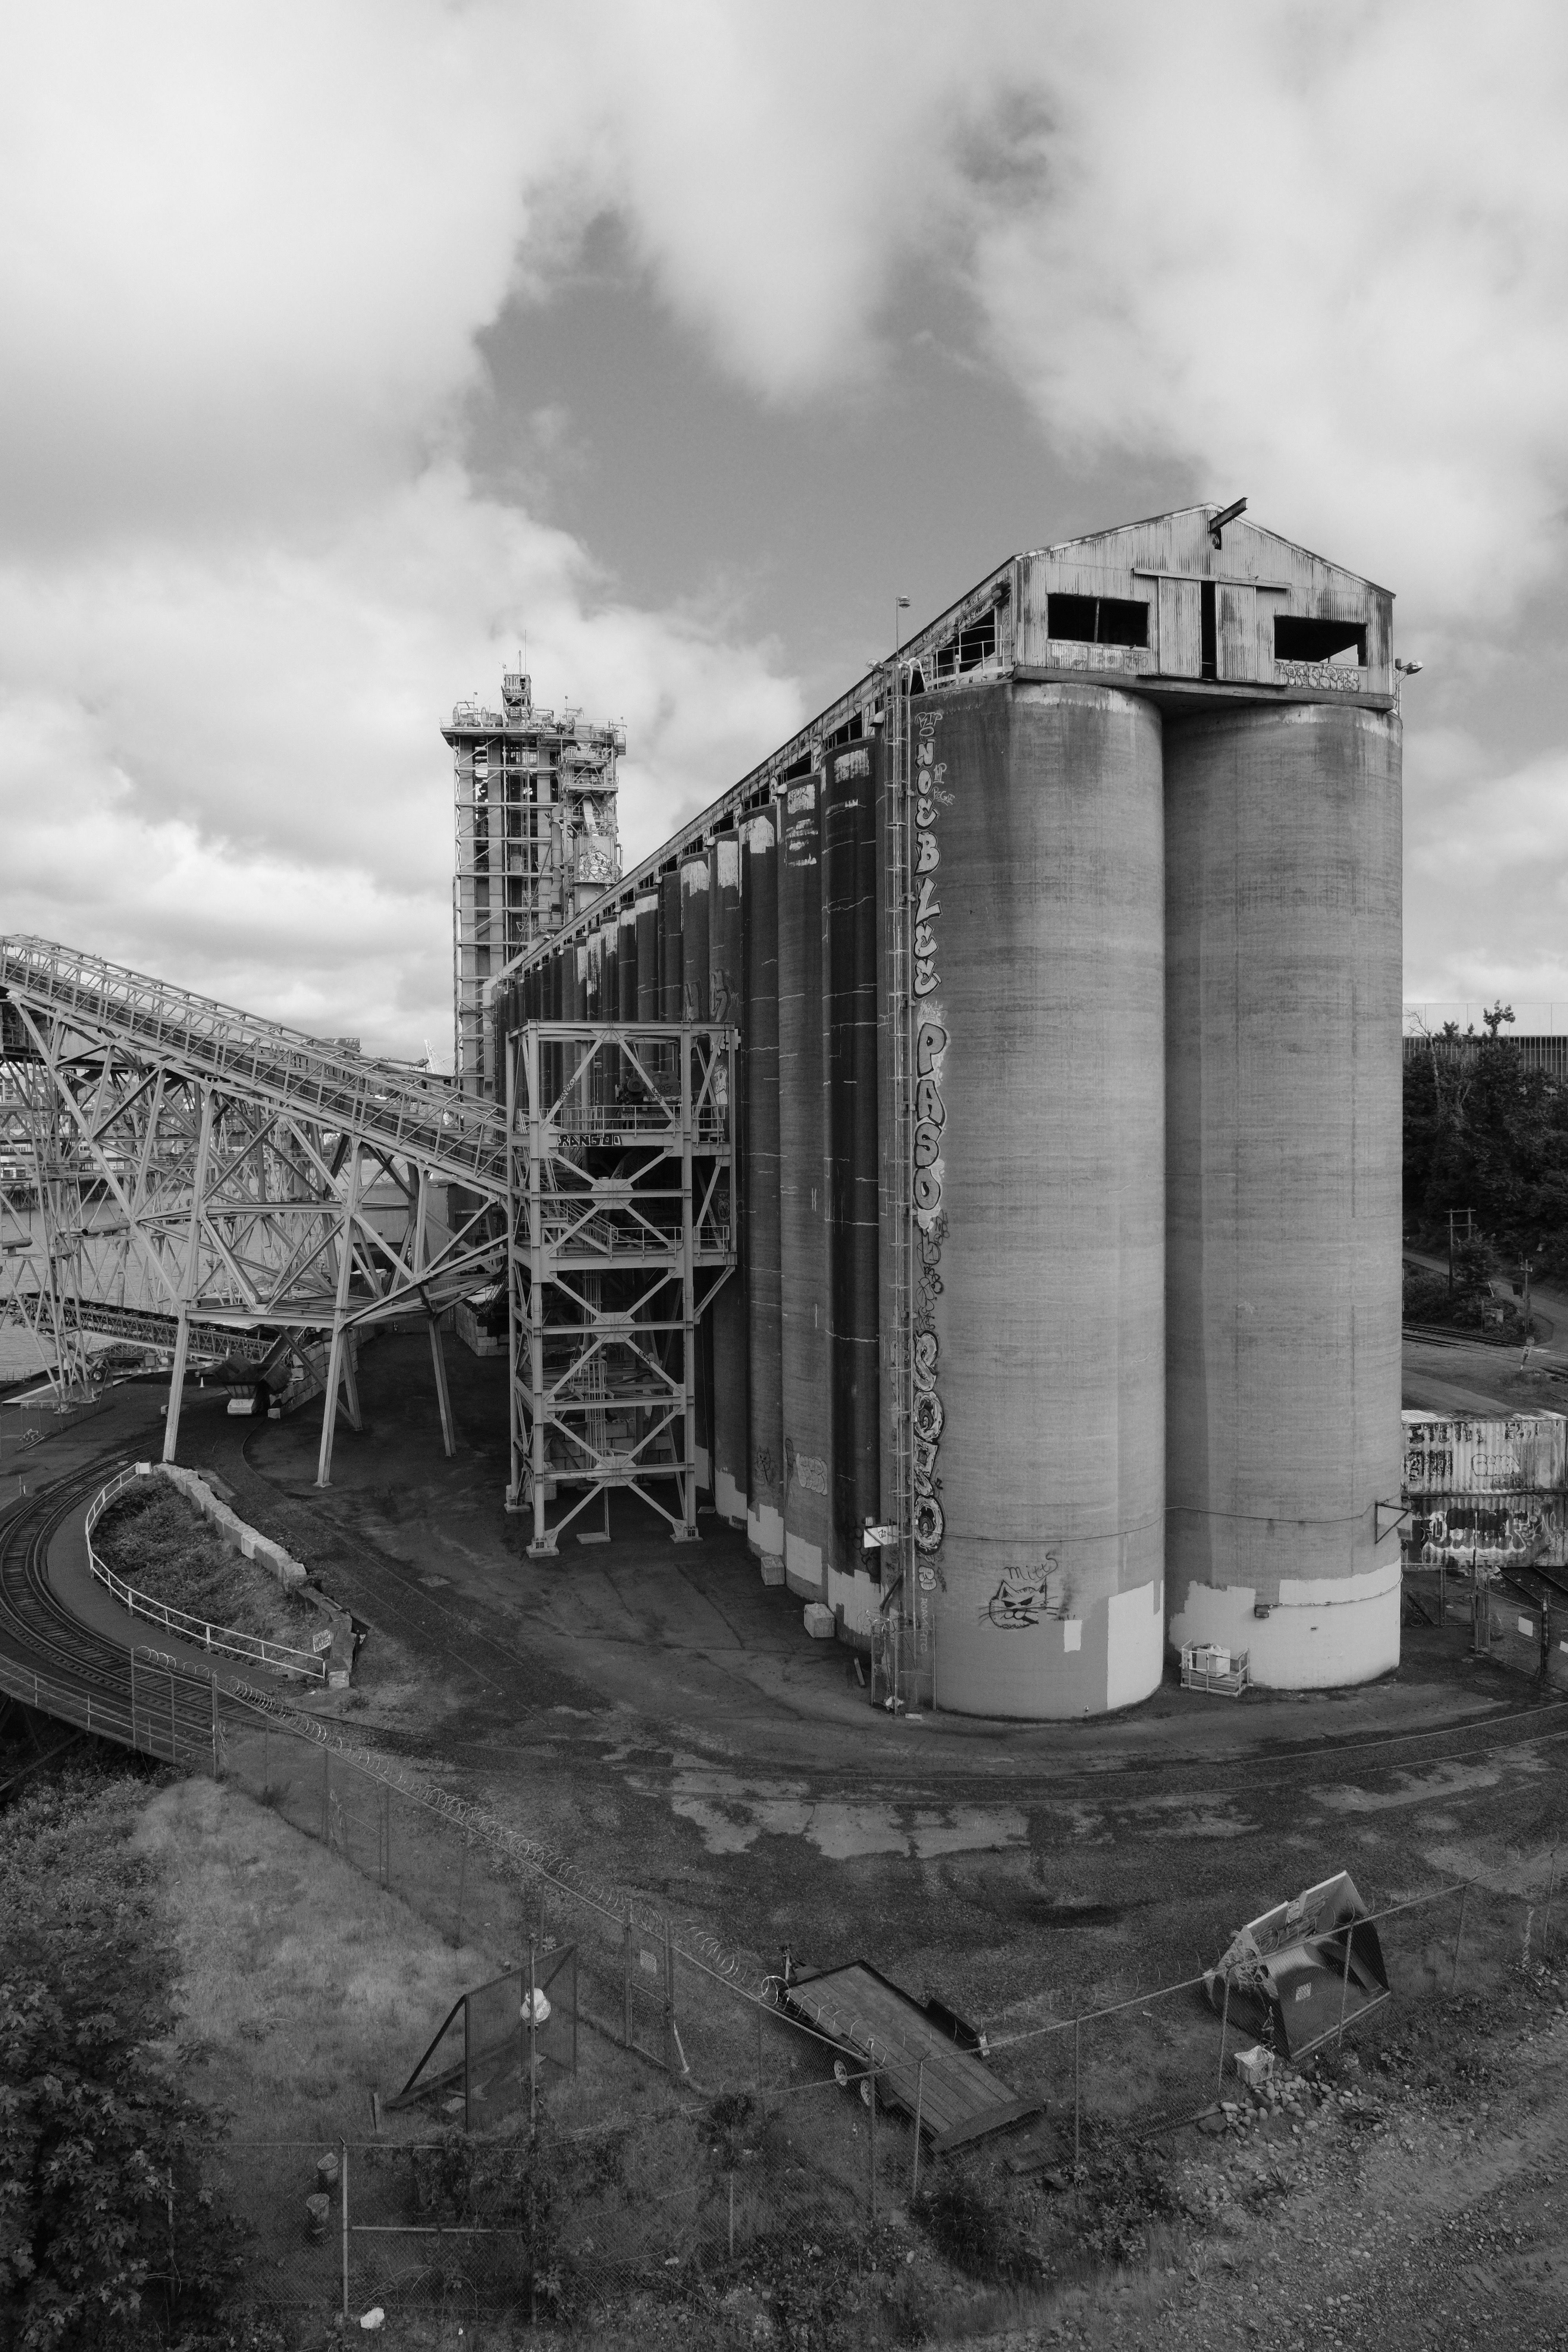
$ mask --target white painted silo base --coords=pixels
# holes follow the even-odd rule
[[[1260,1688],[1306,1690],[1341,1687],[1374,1679],[1397,1666],[1400,1654],[1401,1568],[1397,1556],[1389,1563],[1353,1577],[1281,1580],[1279,1598],[1262,1619],[1254,1614],[1257,1592],[1248,1587],[1189,1586],[1184,1606],[1171,1618],[1170,1641],[1178,1652],[1189,1643],[1214,1643],[1236,1654],[1248,1653],[1251,1681]]]

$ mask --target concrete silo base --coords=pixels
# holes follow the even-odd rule
[[[1388,1563],[1352,1576],[1280,1580],[1278,1596],[1262,1617],[1256,1614],[1258,1592],[1244,1586],[1220,1588],[1194,1583],[1170,1618],[1170,1640],[1177,1654],[1187,1643],[1213,1643],[1249,1658],[1251,1682],[1265,1689],[1327,1689],[1371,1681],[1393,1670],[1400,1662],[1401,1569],[1397,1556]]]

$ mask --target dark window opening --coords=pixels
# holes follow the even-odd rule
[[[858,711],[853,717],[830,734],[826,740],[824,748],[830,749],[862,738],[865,731],[863,715]]]
[[[1144,600],[1052,593],[1047,596],[1047,635],[1052,639],[1142,648],[1147,646],[1149,605]]]
[[[1200,583],[1200,675],[1206,679],[1217,679],[1217,643],[1215,583],[1208,579]]]
[[[777,773],[773,781],[781,784],[811,774],[813,764],[811,755],[808,751],[803,753],[791,763]],[[760,797],[754,804],[764,805]]]
[[[976,668],[995,656],[997,646],[996,610],[993,607],[960,631],[959,635],[936,650],[934,656],[934,675],[938,681]]]
[[[1324,664],[1348,654],[1356,667],[1366,666],[1366,632],[1365,624],[1279,614],[1274,623],[1274,654],[1279,659]]]
[[[912,665],[904,685],[904,692],[910,698],[924,694],[927,690],[921,666],[917,663]]]

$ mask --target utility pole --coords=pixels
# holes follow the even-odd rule
[[[1448,1287],[1451,1295],[1455,1287],[1456,1222],[1460,1216],[1466,1220],[1465,1235],[1467,1243],[1473,1238],[1473,1209],[1467,1208],[1462,1210],[1450,1209],[1447,1213],[1448,1236]]]

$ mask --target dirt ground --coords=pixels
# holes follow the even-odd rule
[[[459,1451],[443,1458],[426,1342],[391,1335],[363,1357],[363,1432],[340,1425],[331,1489],[314,1486],[319,1411],[279,1424],[227,1420],[211,1398],[187,1397],[181,1457],[227,1480],[241,1513],[280,1538],[368,1628],[352,1693],[334,1702],[376,1744],[428,1767],[614,1885],[639,1890],[669,1913],[680,1936],[707,1931],[754,1970],[864,1956],[917,1993],[930,1987],[993,2035],[1001,2071],[1029,2088],[1026,2050],[1000,2045],[1044,2021],[1189,1978],[1265,1906],[1342,1867],[1376,1906],[1464,1878],[1478,1885],[1462,1981],[1486,1992],[1458,2059],[1443,2042],[1432,1952],[1401,1944],[1390,2032],[1415,2034],[1430,2083],[1379,2078],[1384,2128],[1335,2104],[1276,2134],[1185,2135],[1168,2168],[1195,2184],[1120,2278],[1089,2276],[1018,2311],[1032,2341],[1303,2344],[1550,2346],[1568,2339],[1555,2303],[1568,2106],[1561,1991],[1518,1975],[1528,1917],[1541,1921],[1563,1822],[1568,1709],[1464,1654],[1461,1630],[1409,1632],[1400,1673],[1368,1689],[1304,1697],[1194,1698],[1173,1687],[1114,1721],[1059,1727],[888,1717],[868,1708],[846,1650],[805,1636],[797,1601],[762,1586],[741,1538],[705,1517],[700,1545],[676,1547],[634,1503],[616,1507],[609,1547],[566,1546],[557,1561],[529,1560],[524,1523],[505,1514],[505,1364],[449,1347]],[[1086,2109],[1108,2114],[1125,2100],[1137,2056],[1102,2034],[1086,2084]],[[972,2333],[996,2330],[995,2299],[976,2298]]]

